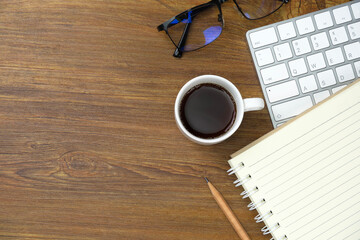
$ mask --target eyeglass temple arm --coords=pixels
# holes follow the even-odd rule
[[[173,56],[179,58],[181,58],[182,54],[182,50],[180,50],[184,47],[188,34],[191,23],[191,21],[189,22],[187,22],[184,29],[183,33],[179,42],[176,49],[175,50]]]
[[[215,0],[208,2],[197,6],[181,13],[170,19],[157,27],[157,30],[160,31],[167,29],[169,24],[175,19],[179,16],[183,15],[185,13],[191,12],[191,16],[192,18],[200,12],[204,10],[210,6],[211,6],[210,4]],[[228,1],[229,0],[217,0],[221,3]],[[176,25],[175,23],[174,25]]]

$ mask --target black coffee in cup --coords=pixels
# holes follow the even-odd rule
[[[192,134],[198,137],[207,139],[218,137],[227,132],[232,126],[235,120],[236,114],[236,105],[234,100],[230,93],[224,87],[210,83],[204,83],[193,87],[185,94],[181,101],[180,108],[180,118],[185,128]]]

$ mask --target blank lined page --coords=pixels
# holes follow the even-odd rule
[[[255,193],[249,198],[255,203],[261,202],[264,198],[266,203],[257,208],[258,212],[264,215],[270,211],[274,214],[265,221],[267,227],[274,227],[273,235],[275,239],[282,239],[285,235],[289,240],[296,239],[360,239],[360,82],[359,80],[343,91],[279,129],[275,130],[228,162],[233,167],[243,163],[244,167],[237,172],[237,178],[245,179],[251,174],[251,179],[242,186],[246,191]]]

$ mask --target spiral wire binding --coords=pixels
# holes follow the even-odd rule
[[[272,233],[280,227],[280,225],[281,224],[277,223],[276,224],[269,228],[269,227],[265,226],[260,230],[264,233],[262,234],[265,235]]]
[[[237,172],[242,168],[245,166],[243,162],[240,162],[238,165],[238,166],[231,168],[227,171],[229,176],[230,175],[231,175]]]
[[[254,210],[263,205],[266,203],[265,199],[263,198],[262,200],[256,203],[256,204],[252,202],[249,204],[248,205],[250,211]]]
[[[265,235],[272,233],[278,229],[279,227],[280,229],[280,225],[281,224],[277,223],[271,227],[264,226],[261,230],[264,236]],[[264,222],[267,219],[273,215],[273,213],[270,209],[270,211],[263,215],[259,213],[254,219],[255,219],[256,223]],[[267,203],[266,202],[266,201],[263,197],[263,199],[257,202],[258,203],[251,202],[248,206],[248,207],[250,211],[257,209]],[[246,177],[237,179],[232,183],[237,187],[244,184],[250,180],[251,180],[251,176],[249,173]],[[247,198],[259,191],[259,189],[256,185],[256,187],[249,191],[244,190],[240,195],[241,195],[243,199]],[[238,165],[231,168],[227,171],[229,176],[230,175],[236,173],[240,170],[245,166],[243,162],[240,162]],[[280,239],[282,240],[286,240],[288,239],[286,235],[285,235]],[[276,240],[273,238],[269,239],[272,240]]]
[[[274,214],[272,213],[274,212],[270,211],[264,215],[259,214],[254,218],[256,221],[256,223],[259,223],[264,221],[268,218]]]
[[[238,179],[234,181],[233,184],[236,184],[240,182],[241,180],[242,179]]]
[[[285,236],[287,235],[283,236],[280,240],[288,240],[287,236]],[[275,238],[271,238],[270,240],[277,240]]]
[[[247,182],[251,179],[251,175],[249,173],[248,176],[244,177],[246,178],[238,179],[232,183],[236,184],[235,187],[237,187],[241,185],[242,185]]]
[[[259,189],[257,188],[259,187],[255,187],[253,190],[249,191],[244,190],[240,195],[244,197],[241,197],[244,199],[249,197],[253,195],[254,193],[258,192]]]
[[[288,240],[287,236],[285,235],[279,240]],[[276,239],[272,237],[270,240],[276,240]]]

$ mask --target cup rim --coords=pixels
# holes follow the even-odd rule
[[[197,143],[205,145],[210,145],[222,142],[232,136],[240,126],[243,118],[244,112],[244,106],[243,99],[240,92],[233,83],[226,79],[222,77],[215,75],[202,75],[194,78],[188,81],[180,90],[176,98],[174,107],[175,119],[178,127],[183,134],[189,139]],[[180,114],[180,107],[181,101],[184,95],[193,87],[205,83],[210,83],[219,85],[225,88],[232,96],[234,100],[236,107],[236,113],[235,120],[230,130],[223,134],[217,137],[208,139],[195,136],[186,129],[181,121]],[[221,82],[220,84],[212,82],[211,79],[215,79]]]

